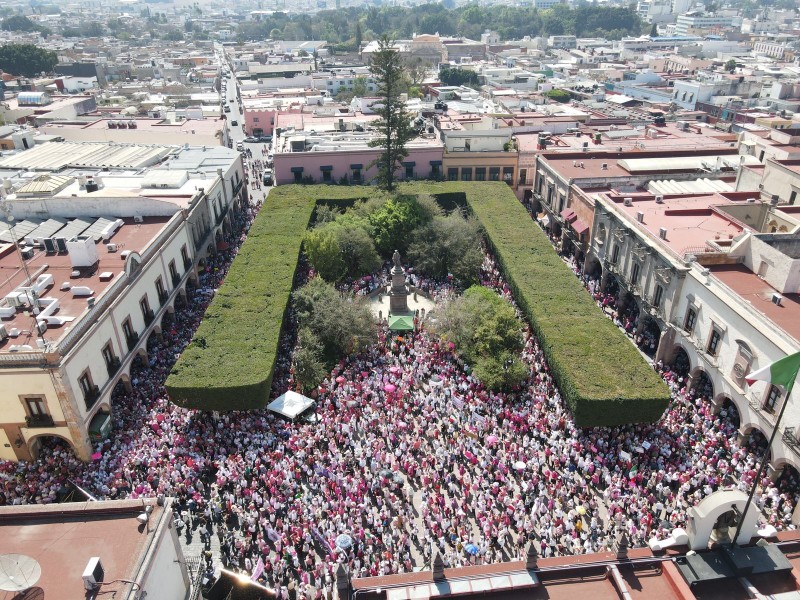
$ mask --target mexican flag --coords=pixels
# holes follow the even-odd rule
[[[745,379],[749,385],[753,385],[757,381],[763,381],[784,387],[787,393],[791,391],[796,377],[800,368],[800,351],[770,364],[754,372],[747,375]]]

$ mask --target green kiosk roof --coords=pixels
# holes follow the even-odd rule
[[[412,315],[390,315],[388,319],[389,329],[392,331],[412,331],[415,329]]]

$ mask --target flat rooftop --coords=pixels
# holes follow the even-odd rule
[[[687,252],[693,249],[705,247],[707,242],[712,241],[727,243],[745,230],[745,226],[714,207],[727,204],[743,204],[744,200],[732,200],[726,196],[718,193],[686,196],[664,196],[664,203],[656,203],[654,195],[628,194],[605,194],[616,209],[626,214],[629,220],[652,239],[667,249],[673,256],[682,257]],[[631,206],[626,206],[623,200],[627,197],[632,198]],[[667,229],[665,238],[660,237],[661,228]],[[638,213],[642,213],[642,222],[638,221]]]
[[[43,304],[56,300],[59,308],[52,313],[53,319],[41,336],[46,341],[55,342],[68,332],[88,309],[88,298],[98,299],[112,286],[124,271],[125,261],[122,257],[122,252],[131,251],[141,253],[156,237],[171,217],[144,217],[142,223],[134,223],[132,219],[122,219],[123,224],[109,241],[117,245],[117,251],[112,253],[101,240],[95,244],[99,260],[96,270],[90,271],[81,268],[78,276],[74,276],[70,256],[65,253],[47,253],[44,248],[32,248],[33,257],[23,261],[33,283],[41,276],[52,276],[52,284],[37,293]],[[36,330],[35,319],[29,306],[22,306],[10,315],[0,317],[0,322],[9,334],[17,333],[16,337],[9,337],[0,343],[0,353],[13,352],[37,351],[37,340],[40,336]],[[5,314],[12,306],[5,298],[19,287],[27,286],[28,279],[19,254],[12,243],[1,243],[0,248],[0,313]],[[94,224],[94,219],[61,219],[65,225],[51,235],[58,238],[58,231],[85,229]],[[151,307],[156,308],[158,298],[150,298]],[[88,288],[90,294],[82,295],[87,291],[81,289],[76,292],[75,288]],[[27,222],[15,222],[15,228]],[[106,220],[116,220],[112,215]],[[164,282],[167,289],[170,282]]]
[[[692,123],[689,130],[684,131],[673,122],[661,127],[651,126],[636,128],[625,125],[581,128],[581,135],[571,134],[560,134],[551,136],[546,152],[568,152],[581,151],[584,143],[589,142],[589,152],[616,152],[622,147],[622,151],[653,150],[688,150],[713,152],[736,144],[737,136],[718,131],[710,127],[700,127]],[[521,151],[535,151],[538,140],[538,133],[519,133],[517,136]],[[594,133],[601,134],[599,145],[594,142]]]
[[[708,266],[712,275],[741,297],[755,309],[763,314],[794,338],[800,340],[800,294],[780,294],[784,297],[779,306],[771,302],[772,294],[778,292],[764,280],[742,265],[725,265],[723,266]]]
[[[167,506],[161,508],[153,501],[145,501],[153,507],[149,529],[142,527],[135,517],[143,511],[143,502],[124,500],[40,506],[13,506],[0,508],[0,554],[22,554],[34,558],[41,566],[41,576],[35,587],[41,589],[41,595],[34,596],[51,600],[72,600],[88,598],[83,585],[82,574],[90,558],[99,556],[105,572],[104,582],[123,579],[132,580],[137,576],[140,562],[157,532],[156,524],[171,512]],[[120,597],[131,586],[122,582],[104,585],[99,598]]]

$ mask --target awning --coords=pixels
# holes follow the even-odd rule
[[[412,331],[415,329],[412,315],[390,315],[388,321],[389,329],[393,331]]]
[[[578,218],[576,214],[570,207],[561,211],[560,215],[565,221],[565,222],[569,223]]]
[[[289,390],[268,405],[267,409],[290,419],[294,419],[312,406],[314,402],[312,399],[293,391]]]
[[[291,167],[291,169],[290,169],[292,173],[301,173],[304,171],[304,167]]]
[[[350,167],[352,169],[363,169],[363,164],[351,164]]]
[[[405,161],[407,162],[402,162],[402,166],[407,167],[414,167],[416,163],[414,162],[416,161]]]
[[[547,227],[549,226],[550,222],[549,216],[547,214],[541,213],[537,218],[537,219],[542,226]]]
[[[323,171],[332,171],[333,167],[329,165],[323,165],[325,166],[320,166],[320,170]]]
[[[442,161],[440,160],[434,160],[430,161],[430,163],[431,166],[440,166],[442,165]]]
[[[576,219],[571,225],[572,229],[580,236],[587,232],[589,229],[589,225],[588,225],[580,219]]]

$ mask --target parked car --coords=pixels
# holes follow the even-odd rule
[[[244,142],[249,143],[257,143],[259,140],[259,138],[253,136],[249,136],[245,138],[244,137]]]
[[[242,142],[240,141],[236,143],[236,149],[241,152],[242,151],[244,150],[244,147]]]
[[[273,184],[273,173],[272,169],[265,169],[263,177],[263,184],[266,186],[272,186]]]
[[[272,139],[272,136],[266,135],[268,136],[261,136],[257,138],[257,141],[261,143],[271,143]]]
[[[232,122],[231,120],[231,125],[234,126],[238,126],[238,122],[237,120],[233,120]]]

